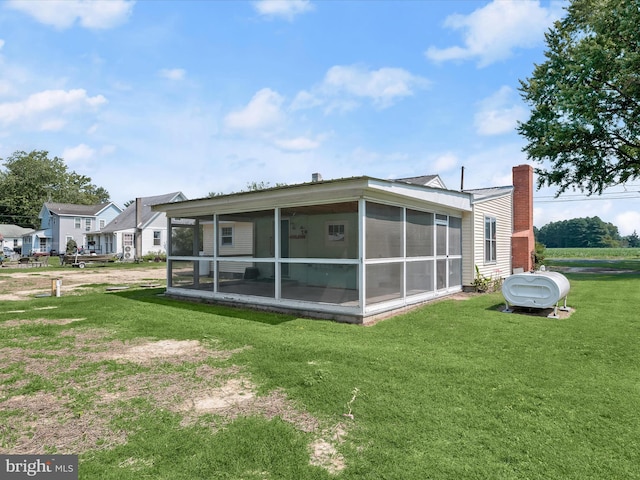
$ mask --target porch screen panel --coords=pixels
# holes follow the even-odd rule
[[[366,300],[367,304],[372,304],[402,298],[403,292],[403,263],[397,262],[391,263],[371,264],[366,266]]]
[[[252,262],[244,267],[244,271],[240,274],[232,276],[224,275],[224,272],[238,266],[238,262],[219,261],[218,266],[219,275],[218,282],[218,292],[243,295],[249,295],[275,298],[274,263],[268,262]]]
[[[312,263],[296,264],[281,264],[281,268],[289,273],[289,278],[285,279],[283,274],[281,289],[282,297],[287,299],[345,305],[358,305],[358,265],[344,265]]]
[[[462,255],[462,219],[457,217],[449,217],[449,227],[448,231],[449,239],[449,255]]]
[[[427,261],[419,261],[407,262],[406,266],[407,270],[407,296],[430,292],[434,292],[434,286],[435,282],[434,277],[434,260],[429,260]]]
[[[190,225],[185,223],[177,224],[178,225],[172,224],[171,229],[171,235],[170,254],[174,256],[188,256],[195,255],[194,248],[194,239],[196,234],[195,227],[195,222]]]
[[[447,224],[436,224],[436,245],[437,243],[436,251],[437,255],[441,256],[447,254]]]
[[[169,260],[170,282],[170,287],[191,289],[195,288],[196,283],[195,278],[194,262],[190,261]]]
[[[393,258],[402,257],[403,253],[403,236],[402,209],[398,207],[368,202],[366,204],[366,258],[370,259],[383,258]]]
[[[288,258],[327,258],[336,259],[345,258],[354,259],[358,258],[358,202],[343,202],[324,205],[315,205],[286,208],[281,209],[281,219],[288,221],[289,231],[281,231],[281,238],[286,235],[288,240]]]
[[[438,259],[436,262],[436,287],[438,291],[447,287],[447,259]]]
[[[176,256],[180,255],[187,256],[198,256],[203,247],[203,230],[202,225],[197,222],[194,218],[182,218],[171,221],[171,234],[170,255]]]
[[[406,253],[407,257],[411,257],[434,256],[433,236],[434,220],[434,213],[422,212],[408,209],[406,215]]]
[[[241,256],[267,258],[273,258],[275,254],[274,233],[275,212],[270,210],[220,215],[218,227],[218,246],[220,256]],[[222,235],[223,231],[222,227],[233,230],[233,241],[231,245],[223,243]]]
[[[462,259],[460,258],[449,259],[449,282],[448,286],[451,287],[460,286],[462,283]]]

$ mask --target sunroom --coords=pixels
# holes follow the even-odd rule
[[[462,254],[463,218],[471,212],[470,194],[405,182],[360,177],[347,179],[324,181],[159,205],[152,208],[166,213],[171,240],[168,253],[167,295],[196,298],[208,301],[298,313],[307,316],[359,323],[432,299],[462,290]]]

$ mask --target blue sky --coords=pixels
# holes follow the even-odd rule
[[[64,159],[70,169],[88,176],[120,205],[137,197],[181,191],[189,198],[243,190],[250,182],[307,183],[316,171],[326,180],[363,175],[386,179],[438,173],[450,189],[459,189],[461,167],[465,166],[465,188],[510,185],[512,166],[528,162],[522,151],[524,142],[515,131],[518,120],[525,121],[529,113],[518,92],[519,80],[531,75],[535,63],[544,61],[544,33],[564,12],[562,2],[518,0],[482,1],[332,1],[164,1],[6,0],[0,3],[0,159],[18,150],[44,150]],[[538,228],[551,221],[596,215],[616,225],[624,236],[640,229],[638,182],[609,190],[602,197],[587,199],[571,191],[554,201],[555,189],[536,190],[534,221]]]

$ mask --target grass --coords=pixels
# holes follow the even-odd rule
[[[640,259],[640,248],[545,248],[545,255],[547,258],[560,259],[592,259],[596,260],[603,259]]]
[[[267,313],[172,301],[157,295],[161,290],[133,290],[0,304],[0,350],[7,359],[10,348],[29,352],[13,362],[5,361],[0,368],[0,420],[15,420],[17,409],[6,407],[6,401],[39,393],[63,397],[70,407],[69,417],[58,417],[59,425],[81,423],[89,410],[101,413],[110,432],[127,432],[126,441],[100,444],[80,454],[80,477],[96,479],[330,479],[521,479],[640,478],[640,383],[640,322],[636,311],[640,301],[640,277],[636,274],[607,275],[566,274],[572,284],[568,304],[577,310],[566,320],[499,313],[500,293],[481,295],[465,301],[443,300],[368,328]],[[230,420],[213,413],[185,425],[184,415],[143,395],[111,403],[108,411],[101,410],[100,391],[122,392],[121,378],[146,378],[150,375],[191,375],[204,364],[211,368],[239,368],[263,396],[281,389],[299,410],[319,419],[319,428],[307,432],[281,417],[252,414]],[[196,340],[212,348],[231,349],[246,347],[227,358],[213,358],[178,364],[163,363],[143,366],[98,359],[76,365],[81,352],[72,350],[70,338],[94,331],[107,335],[104,341],[134,342],[142,338]],[[334,444],[346,467],[336,475],[310,463],[309,445],[337,424],[344,428],[343,441]],[[30,377],[26,372],[33,358],[52,362],[46,373]],[[7,448],[16,440],[16,432],[0,428],[0,446]],[[36,319],[86,319],[66,324],[35,324]],[[2,328],[2,322],[16,319],[33,321]],[[45,305],[58,307],[50,310],[34,310]],[[19,315],[6,312],[19,309],[27,310]]]

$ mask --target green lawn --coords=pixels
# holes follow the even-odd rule
[[[27,430],[26,438],[50,452],[73,453],[61,446],[85,445],[80,454],[80,478],[103,479],[524,479],[640,479],[640,315],[640,277],[637,273],[609,275],[567,274],[572,286],[567,303],[576,311],[564,320],[498,312],[503,300],[500,293],[475,296],[468,300],[445,300],[367,327],[174,301],[158,296],[161,290],[137,290],[0,303],[0,426],[0,453],[11,453]],[[198,415],[176,407],[195,392],[210,392],[231,379],[241,379],[246,397],[254,396],[256,409],[232,407]],[[132,357],[117,359],[106,357],[143,341],[197,340],[211,355],[196,354],[179,362],[163,359],[140,363]],[[57,421],[58,434],[39,439],[38,422]],[[35,398],[48,399],[49,410],[31,408],[29,422],[21,419]],[[326,445],[325,454],[312,455],[313,445]]]

